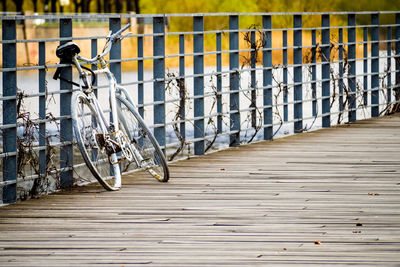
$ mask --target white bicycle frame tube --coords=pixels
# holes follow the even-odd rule
[[[116,82],[115,78],[108,68],[105,68],[94,71],[95,75],[103,73],[106,74],[108,80],[109,86],[109,98],[112,116],[111,119],[113,123],[115,132],[119,131],[118,118],[115,93],[116,91]],[[97,99],[93,92],[86,93],[89,100],[94,108],[96,113],[100,115],[100,121],[98,122],[102,131],[104,135],[108,134],[110,126],[107,122],[103,112]],[[75,57],[75,64],[80,74],[80,88],[83,93],[84,91],[82,87],[81,80],[85,78],[88,83],[88,73],[82,70],[79,64]],[[114,164],[114,174],[116,181],[114,186],[118,188],[121,187],[121,176],[118,164]],[[116,153],[113,153],[111,157],[112,162],[116,162],[118,161]]]

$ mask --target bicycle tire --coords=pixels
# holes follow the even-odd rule
[[[167,182],[169,179],[169,170],[164,155],[155,138],[143,120],[134,107],[126,98],[121,95],[117,95],[117,101],[118,113],[120,124],[120,129],[123,130],[130,139],[131,144],[135,146],[143,158],[149,162],[151,167],[146,170],[160,182]]]
[[[105,150],[99,143],[99,136],[103,136],[98,123],[100,117],[95,110],[93,106],[89,101],[87,96],[83,93],[79,92],[73,95],[71,110],[71,114],[72,118],[75,137],[78,147],[87,166],[93,175],[106,190],[112,191],[119,190],[121,186],[121,174],[119,164],[111,164],[109,160],[109,156]],[[112,157],[116,159],[117,155],[113,153]]]

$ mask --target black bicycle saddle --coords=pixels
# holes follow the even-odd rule
[[[57,47],[56,52],[57,57],[61,59],[62,61],[62,63],[72,62],[72,58],[77,54],[80,53],[80,49],[78,45],[76,43],[72,42],[67,42],[67,43],[60,45]]]

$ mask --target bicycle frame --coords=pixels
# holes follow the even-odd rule
[[[118,85],[116,80],[114,76],[109,69],[103,58],[100,55],[97,59],[97,62],[100,63],[101,68],[93,71],[93,75],[105,74],[107,78],[108,82],[109,94],[109,100],[111,109],[112,119],[113,125],[108,124],[103,112],[97,99],[92,90],[91,85],[87,90],[83,90],[81,82],[82,81],[89,85],[89,73],[85,72],[81,67],[78,61],[77,56],[73,57],[73,62],[77,69],[79,73],[80,77],[80,91],[86,94],[89,100],[95,109],[96,113],[100,114],[101,120],[100,124],[104,138],[110,135],[117,134],[116,139],[119,144],[119,139],[118,134],[121,133],[118,122],[124,118],[119,118],[118,113],[116,98],[117,92],[125,97],[132,106],[136,108],[129,94],[125,88]],[[133,146],[129,146],[137,166],[141,167],[143,159],[139,152]],[[114,164],[119,163],[114,154],[113,156],[112,163]]]

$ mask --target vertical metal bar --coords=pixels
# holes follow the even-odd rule
[[[230,51],[229,56],[230,78],[230,117],[230,131],[234,133],[230,133],[230,146],[236,146],[240,145],[240,118],[239,91],[239,84],[240,74],[238,73],[239,65],[239,31],[238,33],[239,25],[239,17],[236,15],[230,15],[229,18],[229,28],[231,31],[229,34],[229,47]]]
[[[344,87],[343,78],[344,71],[343,54],[343,30],[341,27],[339,30],[339,79],[338,83],[339,89],[339,110],[341,115],[343,110],[344,110],[343,103],[343,91]]]
[[[97,56],[98,55],[97,50],[98,46],[97,45],[97,39],[92,39],[91,42],[91,58],[93,58]],[[91,152],[91,156],[93,160],[97,158],[98,156],[98,151],[97,149],[93,149]],[[98,95],[98,89],[97,87],[98,83],[98,79],[96,79],[94,84],[93,85],[94,89],[94,93],[97,98]],[[91,67],[92,70],[97,70],[98,68],[97,64],[92,64]],[[95,117],[91,117],[93,125],[97,125],[97,121]],[[112,174],[113,174],[113,170],[109,173]]]
[[[111,51],[110,49],[109,59],[111,60],[115,60],[118,62],[110,62],[109,67],[111,72],[114,76],[117,83],[121,83],[121,61],[120,63],[121,57],[121,42],[117,42],[112,45]],[[109,18],[109,30],[113,33],[114,33],[121,29],[121,19],[119,18]],[[110,175],[114,175],[114,169],[110,167]],[[111,111],[110,114],[110,121],[113,122],[113,115]]]
[[[71,110],[72,85],[64,80],[72,80],[72,67],[64,67],[61,73],[62,80],[60,80],[60,89],[67,92],[60,94],[60,116],[71,116]],[[73,137],[72,118],[64,118],[60,120],[60,142],[73,142]],[[60,168],[73,167],[73,148],[72,144],[69,144],[60,146]],[[64,19],[60,19],[60,38],[72,37],[72,19],[66,18]],[[62,188],[72,187],[73,183],[73,170],[65,170],[60,173],[60,183]],[[63,44],[69,41],[67,40],[59,42]]]
[[[303,122],[302,89],[302,15],[294,15],[294,23],[293,38],[294,46],[293,53],[294,73],[294,117],[295,122],[294,123],[294,132],[299,133],[303,131]]]
[[[180,93],[180,117],[182,121],[180,124],[180,133],[184,141],[186,136],[185,133],[185,121],[184,123],[185,115],[185,104],[186,94],[185,77],[184,79],[185,73],[185,55],[184,57],[185,51],[185,35],[180,33],[179,38],[179,55],[180,53],[179,60],[179,84],[178,82]]]
[[[92,58],[97,56],[98,53],[97,52],[98,47],[97,43],[97,39],[92,39],[91,42],[91,56]],[[95,82],[93,85],[95,89],[94,90],[95,95],[97,96],[97,85],[98,83],[97,78]],[[96,70],[97,69],[97,65],[96,64],[92,64],[91,67],[92,70]]]
[[[252,127],[255,128],[257,127],[257,117],[255,107],[256,109],[256,69],[255,71],[256,65],[257,54],[256,47],[256,33],[252,30],[250,34],[251,48],[251,63],[251,89],[252,87],[251,94],[251,102],[250,107],[255,109],[251,111],[251,115]]]
[[[39,150],[39,170],[40,178],[44,178],[46,175],[46,153],[47,153],[46,149]],[[39,42],[39,66],[45,67],[46,63],[46,42]],[[39,119],[42,120],[46,119],[46,96],[42,94],[39,98]],[[46,93],[46,69],[39,69],[39,93]],[[46,122],[39,122],[39,146],[46,146]]]
[[[322,59],[321,58],[322,64],[322,127],[330,127],[330,68],[330,28],[329,30],[330,24],[330,18],[329,14],[323,14],[321,20],[322,18],[322,37],[321,35],[322,40],[321,45]]]
[[[371,24],[373,25],[371,29],[371,117],[375,117],[379,116],[379,13],[371,14]]]
[[[392,42],[390,41],[392,38],[392,27],[388,25],[387,30],[387,71],[387,105],[390,105],[391,101],[392,91],[391,86],[392,88],[391,77],[391,69],[392,71],[391,60],[392,59],[391,50]]]
[[[121,58],[121,42],[117,42],[113,44],[113,45],[110,52],[110,60],[120,60]],[[121,83],[121,62],[112,62],[114,63],[110,63],[110,71],[112,72],[116,79],[117,83]],[[117,32],[121,27],[121,19],[119,18],[110,18],[109,21],[109,30],[113,33]]]
[[[263,103],[264,109],[263,113],[264,117],[264,140],[268,140],[272,139],[273,131],[273,117],[272,104],[273,106],[272,97],[272,43],[272,31],[271,33],[272,26],[271,15],[265,15],[262,17],[263,29],[265,30],[263,44],[264,42],[263,61]]]
[[[15,183],[7,185],[3,189],[3,203],[12,203],[16,202],[17,189],[16,179],[17,181],[17,157],[15,156],[7,156],[3,158],[3,181],[15,181]],[[17,57],[16,44],[14,41],[13,43],[3,43],[2,45],[3,57],[2,55],[3,68],[16,68]],[[3,100],[3,108],[2,112],[3,120],[3,125],[10,124],[16,124],[17,112],[16,99],[11,99],[9,100]],[[17,151],[17,135],[16,126],[14,127],[3,130],[3,153],[12,153]],[[17,80],[17,71],[7,71],[3,73],[3,96],[16,96]],[[16,40],[16,21],[11,19],[2,20],[2,40]]]
[[[155,79],[153,87],[153,97],[154,102],[159,102],[154,104],[154,122],[155,126],[154,131],[154,135],[160,146],[165,146],[165,81],[165,17],[153,17],[153,33],[155,34],[153,37],[153,54],[155,58],[153,60],[153,78]]]
[[[288,57],[287,52],[288,54],[287,43],[287,31],[283,29],[282,33],[283,45],[283,85],[282,83],[283,89],[283,103],[284,121],[287,122],[288,120],[288,104],[287,106],[288,100],[288,71],[287,67],[288,63]]]
[[[200,76],[194,77],[194,96],[203,96],[204,94],[204,54],[204,20],[202,16],[194,16],[193,19],[193,31],[197,33],[194,34],[194,44],[193,52],[195,53],[194,60],[194,74]],[[194,98],[194,117],[199,119],[195,119],[194,124],[194,138],[204,138],[204,97]],[[200,155],[204,154],[204,140],[200,140],[195,142],[194,147],[194,151],[195,155]]]
[[[368,28],[364,28],[363,31],[363,58],[364,56],[363,63],[363,103],[364,107],[367,107],[368,105]]]
[[[144,83],[143,85],[144,77],[144,72],[143,51],[143,38],[144,37],[140,36],[137,39],[137,46],[138,62],[137,60],[138,68],[138,111],[141,117],[144,118],[144,106],[143,108],[144,100]]]
[[[222,69],[222,60],[221,56],[222,46],[221,38],[221,34],[220,32],[216,34],[216,48],[217,52],[216,56],[217,72],[217,94],[218,92],[217,99],[217,111],[218,115],[217,120],[217,129],[218,133],[222,133],[222,114],[221,116],[222,110],[222,98],[220,92],[221,94],[222,88],[222,77],[221,73]]]
[[[316,67],[317,48],[316,39],[316,30],[312,30],[312,56],[311,61],[312,67],[311,65],[312,79],[311,83],[312,95],[312,116],[317,116],[317,111],[316,82],[316,76],[317,72]]]
[[[348,121],[353,123],[356,119],[356,62],[356,27],[355,29],[356,23],[356,14],[349,14],[348,17],[348,66],[349,64],[348,73],[348,96],[347,94],[348,102]]]
[[[396,39],[395,46],[395,62],[396,66],[395,79],[395,84],[396,84],[394,89],[395,93],[395,96],[396,106],[400,106],[400,15],[398,12],[396,15],[396,26],[395,35]]]

